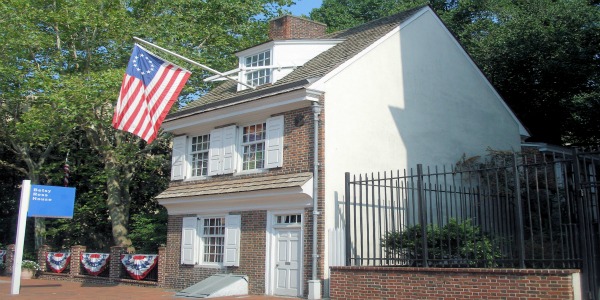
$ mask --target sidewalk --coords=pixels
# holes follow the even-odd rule
[[[139,287],[124,285],[109,285],[93,284],[78,282],[32,279],[25,279],[21,280],[21,287],[18,295],[11,295],[11,277],[4,276],[0,276],[0,299],[49,299],[72,299],[83,300],[87,299],[100,300],[124,299],[129,300],[149,300],[172,299],[191,299],[175,297],[175,291],[167,290],[151,287]],[[265,296],[238,296],[236,297],[228,297],[212,298],[210,299],[227,300],[239,299],[248,300],[279,300],[283,299],[287,300],[299,298],[289,298]]]

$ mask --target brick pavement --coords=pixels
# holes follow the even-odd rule
[[[63,299],[82,299],[105,300],[117,299],[140,300],[189,299],[175,297],[176,291],[152,287],[140,287],[125,285],[112,285],[94,284],[78,282],[32,279],[25,279],[21,280],[21,287],[18,295],[10,295],[11,278],[6,276],[0,276],[0,299],[42,299],[46,300]],[[289,300],[298,298],[289,298],[265,296],[238,296],[236,297],[228,297],[212,298],[210,299],[227,300],[239,299],[246,300]]]

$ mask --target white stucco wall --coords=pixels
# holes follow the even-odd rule
[[[320,41],[309,40],[305,41],[301,40],[293,40],[289,41],[282,41],[274,42],[273,50],[273,63],[275,67],[300,66],[319,54],[334,46],[338,41]],[[276,81],[284,77],[294,70],[290,68],[273,69],[273,80]]]
[[[344,172],[358,173],[396,170],[414,167],[420,163],[427,165],[455,164],[464,153],[468,156],[485,155],[487,147],[498,150],[518,150],[520,146],[519,125],[477,68],[430,10],[419,16],[347,66],[340,72],[318,83],[325,92],[325,131],[326,229],[342,226],[335,207],[342,208],[344,188]]]

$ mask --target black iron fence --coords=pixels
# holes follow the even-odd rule
[[[441,267],[573,268],[579,268],[596,277],[598,273],[598,236],[600,232],[597,186],[600,169],[600,156],[598,151],[580,152],[567,152],[492,153],[485,162],[477,158],[466,159],[451,167],[431,168],[418,165],[416,169],[401,171],[354,175],[346,174],[346,202],[345,207],[346,265]]]

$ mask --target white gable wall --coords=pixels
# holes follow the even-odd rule
[[[464,153],[468,156],[485,155],[487,147],[498,150],[518,150],[520,146],[519,125],[490,85],[433,13],[427,8],[424,13],[397,31],[387,36],[380,44],[364,53],[340,71],[318,83],[325,92],[325,173],[326,229],[340,227],[339,213],[333,207],[343,208],[344,172],[359,173],[395,170],[414,167],[419,163],[426,165],[455,164]]]
[[[279,42],[275,42],[273,49],[273,61],[275,69],[273,71],[273,82],[274,82],[284,77],[294,70],[291,68],[285,68],[277,69],[277,67],[300,66],[317,55],[327,50],[340,41],[328,41],[320,42],[312,40],[308,41],[295,41],[291,41]]]

